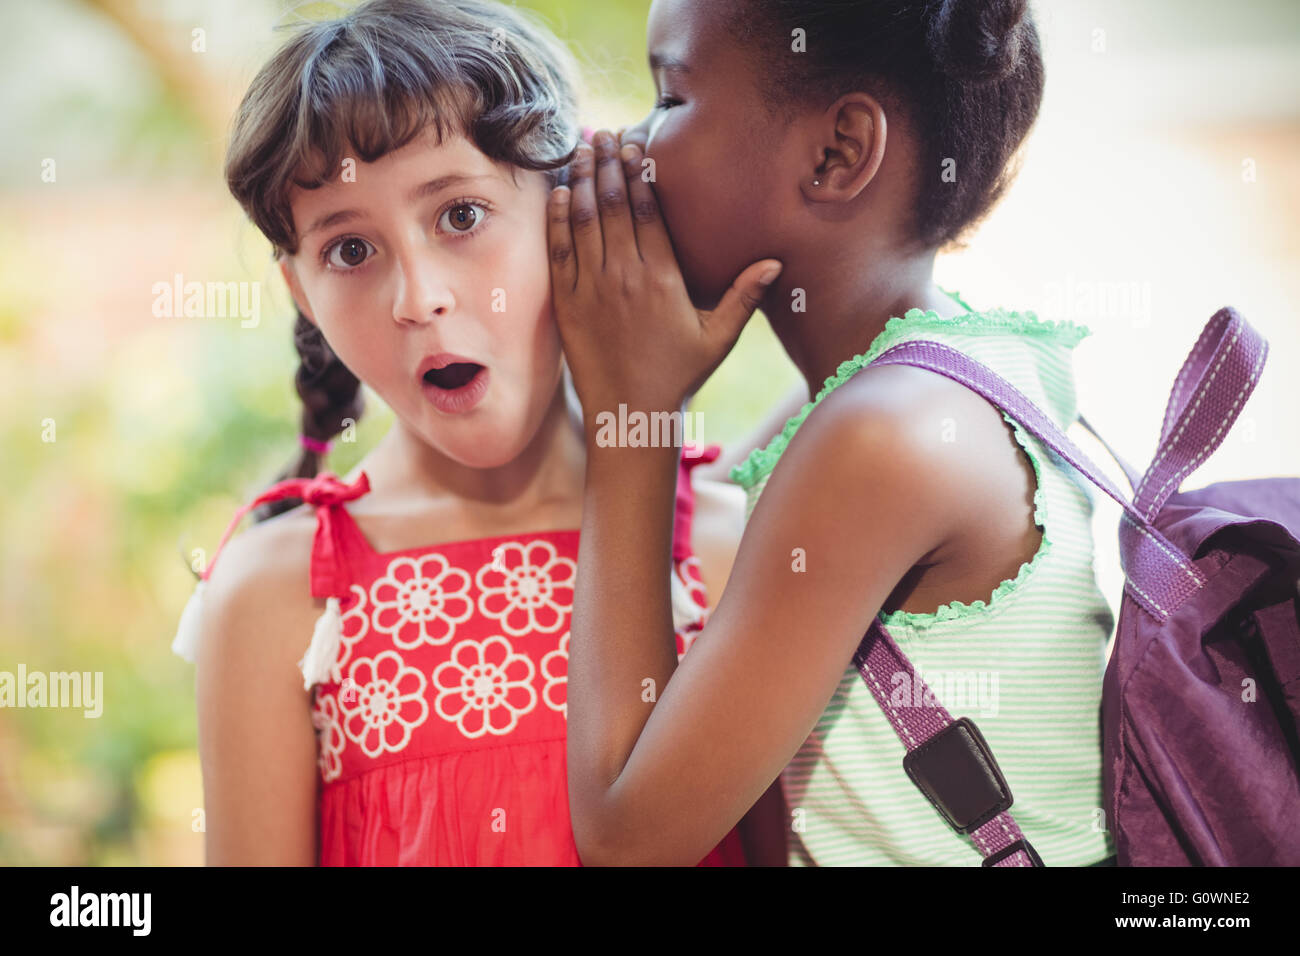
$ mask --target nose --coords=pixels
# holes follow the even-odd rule
[[[428,247],[408,250],[398,256],[397,287],[393,303],[393,318],[400,325],[423,324],[450,314],[455,308],[455,297],[448,281],[450,271]]]

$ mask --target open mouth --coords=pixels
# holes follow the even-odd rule
[[[426,383],[441,389],[449,391],[461,388],[470,383],[485,366],[475,363],[453,363],[439,369],[430,369],[424,374],[423,379]]]

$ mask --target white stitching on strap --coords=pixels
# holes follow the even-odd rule
[[[1149,595],[1134,583],[1131,578],[1126,577],[1126,584],[1130,586],[1140,595],[1146,599],[1164,617],[1168,617],[1169,612],[1165,609]]]
[[[1157,546],[1163,552],[1193,579],[1198,586],[1205,584],[1205,578],[1195,567],[1186,563],[1178,555],[1166,548],[1162,541],[1140,525],[1136,523],[1128,513],[1124,512],[1120,517],[1129,523],[1131,527],[1150,538]]]
[[[1191,471],[1195,470],[1209,453],[1216,447],[1225,428],[1229,427],[1235,417],[1238,408],[1252,390],[1258,380],[1267,351],[1262,348],[1248,377],[1215,433],[1191,461],[1175,475],[1170,477],[1155,495],[1147,518],[1156,510],[1161,498],[1173,482],[1175,489]]]
[[[897,731],[905,736],[911,748],[918,747],[917,742],[910,732],[900,719],[896,719],[892,704],[887,703],[882,706],[891,722],[895,727]],[[862,668],[867,672],[874,686],[879,693],[877,700],[888,701],[888,697],[864,655]]]
[[[1241,331],[1241,326],[1238,326],[1208,378],[1202,386],[1195,402],[1183,415],[1183,421],[1176,434],[1160,450],[1156,458],[1151,464],[1143,481],[1143,487],[1137,490],[1135,497],[1141,496],[1150,477],[1154,475],[1160,464],[1178,444],[1187,427],[1194,418],[1197,410],[1210,391],[1211,385],[1235,346]],[[1149,511],[1145,516],[1150,521],[1151,515]]]
[[[1162,422],[1161,435],[1163,436],[1172,423],[1171,416],[1175,413],[1182,390],[1186,384],[1186,377],[1196,363],[1202,350],[1215,339],[1214,329],[1207,329],[1198,339],[1191,354],[1181,369],[1175,381],[1173,390],[1165,416]]]

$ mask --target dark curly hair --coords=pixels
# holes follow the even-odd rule
[[[758,49],[763,89],[774,108],[786,112],[813,104],[824,106],[855,89],[870,92],[906,115],[919,137],[922,150],[914,230],[917,242],[930,249],[956,242],[992,208],[1014,175],[1012,158],[1037,117],[1045,81],[1038,34],[1026,0],[727,0],[734,36]],[[945,182],[940,172],[946,159],[955,161],[956,178]],[[791,38],[795,29],[804,30],[805,51],[794,52]]]
[[[368,0],[338,19],[295,25],[289,39],[254,78],[236,113],[224,171],[230,191],[273,246],[276,257],[297,253],[298,241],[289,200],[293,188],[316,189],[337,174],[345,155],[371,162],[406,145],[431,127],[439,139],[462,134],[490,159],[528,170],[545,170],[557,179],[578,142],[576,96],[571,56],[549,32],[517,10],[489,0]],[[294,383],[302,402],[302,434],[326,442],[362,415],[364,406],[359,381],[334,353],[318,328],[299,310],[292,335],[300,360]],[[317,475],[321,456],[306,447],[276,480]],[[260,507],[255,516],[260,521],[298,505],[290,499]]]

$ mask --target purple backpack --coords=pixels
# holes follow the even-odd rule
[[[1135,492],[1130,502],[1052,421],[1009,382],[968,356],[936,341],[908,341],[886,350],[873,363],[924,367],[961,382],[1012,417],[1124,507],[1119,538],[1125,584],[1115,641],[1104,679],[1101,718],[1105,811],[1121,865],[1298,865],[1300,855],[1300,477],[1218,483],[1196,491],[1179,492],[1180,484],[1217,449],[1259,380],[1268,350],[1265,341],[1234,309],[1224,308],[1210,319],[1175,380],[1155,457],[1143,477],[1116,456]],[[877,619],[859,646],[854,662],[907,749],[904,769],[951,827],[971,838],[988,866],[1042,866],[1043,862],[1010,816],[1012,795],[992,753],[971,719],[954,720],[943,707],[895,708],[880,676],[902,671],[916,679],[911,665]]]

